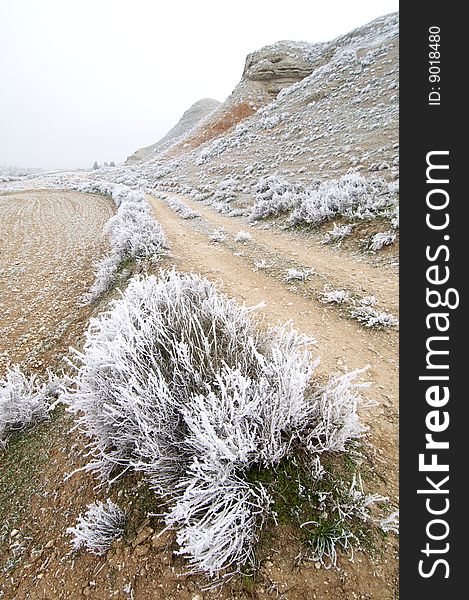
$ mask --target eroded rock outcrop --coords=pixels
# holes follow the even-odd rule
[[[216,109],[220,105],[219,101],[210,98],[206,98],[198,101],[192,105],[189,109],[185,111],[183,115],[179,121],[166,135],[153,145],[139,149],[135,153],[128,157],[125,164],[131,164],[145,160],[155,156],[162,152],[178,141],[177,140],[185,135],[201,120]]]

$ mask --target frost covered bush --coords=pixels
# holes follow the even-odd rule
[[[34,375],[27,376],[21,371],[20,366],[16,365],[8,370],[4,379],[0,380],[0,448],[5,446],[10,433],[31,426],[48,419],[51,408],[50,402],[58,393],[61,388],[61,380],[48,370],[48,381],[40,383]]]
[[[195,218],[200,217],[200,214],[193,210],[186,204],[180,200],[174,197],[166,197],[166,202],[171,209],[175,212],[179,214],[183,219],[191,219]]]
[[[364,324],[368,328],[373,328],[380,329],[390,327],[394,327],[398,325],[398,320],[391,313],[381,312],[371,306],[358,305],[350,310],[350,314],[351,318],[355,319]]]
[[[84,515],[80,515],[77,523],[75,527],[67,528],[67,533],[73,536],[72,543],[73,549],[77,550],[83,547],[90,552],[99,555],[105,553],[110,547],[113,541],[122,534],[125,522],[125,515],[116,504],[109,499],[105,503],[98,501],[90,504]]]
[[[249,217],[251,221],[278,215],[284,213],[290,213],[289,220],[292,225],[319,225],[336,217],[342,216],[351,219],[370,219],[380,215],[387,216],[390,208],[394,209],[397,201],[397,193],[393,185],[379,178],[365,178],[361,175],[354,173],[320,183],[314,182],[308,186],[290,183],[278,175],[261,178],[256,187],[255,201]],[[347,225],[340,228],[336,227],[326,235],[325,244],[340,239],[351,232],[353,226]]]
[[[262,129],[271,129],[277,127],[281,123],[283,123],[288,120],[289,116],[289,112],[285,112],[280,114],[269,115],[263,114],[259,111],[261,117],[259,123],[259,127]]]
[[[338,225],[334,222],[333,229],[327,232],[326,233],[322,242],[321,243],[325,244],[329,244],[342,241],[343,239],[351,234],[353,229],[353,225],[349,224],[343,225]]]
[[[355,414],[359,399],[353,373],[332,380],[324,386],[315,382],[313,376],[317,362],[312,360],[311,339],[297,333],[289,326],[278,326],[260,330],[249,309],[220,294],[210,282],[196,275],[178,273],[172,270],[157,277],[133,278],[120,300],[114,301],[108,311],[90,322],[83,353],[77,353],[76,388],[63,397],[78,416],[78,424],[89,437],[90,463],[84,468],[98,472],[104,482],[113,480],[129,468],[144,473],[152,486],[166,501],[165,519],[168,526],[176,529],[181,554],[187,557],[193,569],[214,576],[239,570],[241,565],[252,558],[252,549],[270,503],[269,495],[261,484],[248,482],[246,475],[253,466],[273,467],[301,443],[312,453],[343,450],[348,440],[361,436],[364,430]]]
[[[226,234],[224,230],[222,229],[216,229],[209,235],[209,239],[213,242],[217,242],[216,243],[225,241],[226,239]]]
[[[261,177],[255,188],[255,202],[252,208],[248,220],[253,221],[266,218],[288,212],[293,208],[296,196],[298,192],[294,184],[291,184],[283,178],[277,175],[273,175],[266,177]]]
[[[323,293],[321,297],[321,302],[325,303],[334,304],[342,304],[346,302],[349,298],[349,294],[344,290],[332,290]]]
[[[246,243],[252,240],[252,236],[250,233],[243,231],[239,231],[235,236],[235,242],[242,243]]]
[[[145,259],[156,260],[167,249],[167,243],[163,230],[151,213],[151,208],[143,192],[130,190],[124,187],[111,185],[110,189],[104,188],[112,197],[117,207],[117,213],[107,221],[103,230],[108,234],[110,245],[110,251],[108,255],[95,265],[95,280],[90,289],[84,298],[84,302],[92,302],[111,287],[123,262],[129,259],[141,260]]]
[[[369,249],[373,251],[378,251],[384,247],[384,246],[389,245],[395,242],[396,238],[396,234],[391,231],[381,232],[375,234],[372,238],[368,246]]]
[[[303,224],[318,225],[337,216],[343,216],[353,219],[367,219],[375,217],[380,214],[395,203],[395,198],[385,180],[366,178],[358,174],[347,174],[340,178],[322,182],[317,189],[308,189],[299,198],[291,215],[290,220],[293,225]]]
[[[199,154],[196,161],[197,166],[201,166],[210,160],[214,157],[217,157],[224,153],[227,149],[240,146],[240,140],[236,137],[221,137],[216,139],[207,146],[202,149]]]
[[[289,268],[291,269],[288,269],[285,277],[285,281],[289,282],[292,281],[306,281],[307,278],[309,274],[309,271],[301,271],[294,268]]]

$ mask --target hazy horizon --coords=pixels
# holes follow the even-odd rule
[[[248,2],[244,0],[230,6],[207,0],[197,4],[175,3],[162,7],[148,0],[135,0],[131,5],[122,0],[94,2],[87,0],[63,2],[56,0],[4,0],[0,6],[0,57],[3,88],[0,97],[0,165],[44,169],[90,168],[94,161],[121,162],[138,148],[153,144],[175,125],[185,111],[200,98],[226,99],[240,79],[246,55],[257,49],[280,40],[316,42],[328,41],[382,15],[399,10],[397,0],[381,0],[352,3],[341,0],[332,0],[318,10],[313,3],[290,0],[287,10],[282,2]]]

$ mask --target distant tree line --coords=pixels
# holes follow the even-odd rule
[[[112,161],[108,163],[106,162],[104,162],[103,167],[114,167],[116,166],[114,161]],[[100,166],[97,161],[94,161],[92,169],[95,170],[101,168],[101,164]]]

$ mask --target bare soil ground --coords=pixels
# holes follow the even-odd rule
[[[284,527],[272,528],[262,540],[258,555],[260,569],[255,579],[239,577],[223,587],[208,592],[201,577],[183,575],[187,565],[173,553],[177,546],[172,533],[157,539],[156,534],[162,527],[157,518],[146,519],[146,511],[159,512],[155,498],[133,477],[123,481],[120,489],[97,491],[92,476],[80,472],[64,483],[63,476],[83,464],[82,441],[76,433],[68,433],[72,421],[65,414],[14,440],[4,459],[10,490],[0,490],[0,508],[2,493],[17,497],[15,503],[2,501],[7,510],[3,517],[5,558],[0,557],[0,577],[5,600],[83,598],[196,600],[222,598],[305,600],[310,598],[338,600],[360,599],[389,600],[397,598],[397,542],[391,536],[375,554],[356,553],[353,563],[342,557],[338,569],[326,570],[307,558],[294,532]],[[316,337],[321,375],[371,365],[366,377],[374,385],[365,393],[377,403],[362,416],[370,426],[369,449],[372,480],[367,483],[368,490],[397,498],[397,430],[398,340],[396,331],[368,331],[335,308],[321,304],[316,296],[326,287],[345,289],[358,296],[375,294],[381,307],[397,315],[397,277],[394,270],[375,267],[367,258],[312,244],[307,235],[251,228],[252,240],[243,245],[234,241],[233,235],[246,227],[245,221],[222,216],[184,197],[180,198],[203,215],[201,219],[183,220],[161,200],[148,197],[171,245],[172,254],[161,266],[197,272],[218,283],[222,291],[249,305],[267,302],[258,312],[270,323],[292,319],[297,328]],[[29,227],[38,231],[38,243],[27,245],[22,255],[14,242],[6,254],[16,252],[16,263],[9,262],[7,268],[20,268],[15,285],[21,290],[37,270],[42,274],[14,310],[36,303],[35,317],[40,321],[34,343],[39,343],[76,313],[76,300],[91,282],[89,264],[96,251],[96,223],[74,220],[94,232],[77,236],[83,240],[81,260],[69,264],[70,281],[59,275],[52,285],[46,265],[55,264],[53,256],[67,244],[58,241],[66,230],[65,221],[81,209],[70,206],[76,194],[57,193],[69,214],[53,235],[54,211],[47,218],[40,206],[52,193],[38,192],[26,196],[37,205],[34,217],[29,211]],[[90,501],[109,495],[130,513],[131,529],[103,558],[71,551],[66,530]],[[11,353],[22,333],[7,312],[8,322],[1,326],[9,337],[1,343],[8,362],[25,359],[27,351]],[[305,282],[285,282],[286,268],[311,268],[311,273]],[[228,236],[223,243],[210,242],[209,233],[223,226]],[[50,315],[50,303],[65,292],[71,303],[55,305],[61,313]],[[106,199],[80,195],[83,200],[106,211]],[[25,210],[20,195],[0,197],[1,204],[17,197],[18,210]],[[44,286],[55,285],[55,293],[43,302]],[[257,269],[255,262],[263,258],[271,265],[266,269]],[[23,480],[18,481],[17,465],[22,465]],[[9,217],[12,227],[22,213]],[[13,311],[13,302],[7,293],[8,310]],[[83,283],[70,288],[75,279]],[[29,264],[31,271],[20,271]],[[43,227],[52,234],[42,234]],[[73,239],[72,231],[64,236]]]
[[[106,249],[107,243],[102,234],[102,227],[114,212],[112,202],[107,198],[95,195],[86,195],[62,191],[31,191],[0,196],[0,312],[2,316],[0,324],[0,375],[10,365],[18,362],[30,369],[41,369],[65,354],[70,343],[75,343],[76,336],[80,332],[90,309],[77,307],[78,298],[87,290],[93,280],[92,264]]]

